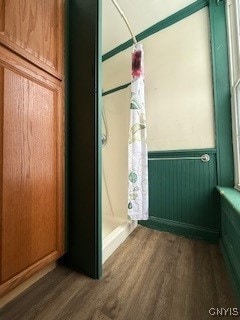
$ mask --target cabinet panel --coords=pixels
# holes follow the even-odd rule
[[[3,143],[3,97],[4,79],[3,80],[4,74],[4,70],[2,66],[0,64],[0,235],[1,237],[2,223],[2,192],[3,190],[2,185],[3,161],[3,147],[2,149]],[[2,250],[2,242],[0,238],[0,264],[2,260],[1,254]],[[0,275],[0,282],[1,280],[1,273]],[[1,270],[1,264],[0,266],[0,272]]]
[[[1,283],[5,282],[32,266],[36,269],[36,263],[42,264],[42,260],[49,256],[55,259],[62,254],[63,242],[62,232],[63,218],[63,125],[62,106],[62,90],[61,83],[12,54],[0,46],[0,104],[3,116],[2,141],[1,147],[3,167],[1,183],[2,187],[1,240],[2,255],[1,260]]]
[[[0,42],[9,47],[29,60],[47,71],[60,78],[62,77],[62,37],[63,29],[62,25],[63,21],[63,0],[30,0],[32,1],[24,0],[0,0]]]

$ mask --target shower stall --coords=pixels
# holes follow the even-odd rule
[[[102,102],[102,189],[102,227],[103,253],[102,257],[103,263],[107,259],[136,227],[137,222],[129,219],[127,214],[128,192],[128,142],[129,120],[130,87],[123,90],[103,95]]]
[[[116,0],[103,1],[103,52],[105,52],[113,46],[113,43],[108,43],[109,22],[112,21],[112,14],[117,13],[116,19],[121,19],[122,26],[130,33],[133,44],[132,55],[128,50],[122,57],[122,63],[117,63],[114,58],[109,62],[104,63],[104,55],[102,60],[103,80],[103,87],[104,91],[102,99],[102,218],[102,261],[104,262],[127,237],[134,229],[137,225],[137,220],[148,220],[148,157],[146,139],[146,129],[144,85],[144,54],[142,45],[138,43],[130,23]],[[108,7],[111,2],[113,5],[111,9]],[[128,79],[126,84],[123,79]]]
[[[103,61],[104,52],[108,51],[107,47],[103,50],[102,40],[106,34],[102,29],[109,30],[109,25],[104,26],[104,13],[109,12],[109,2],[103,2],[103,11],[101,7],[101,1],[89,0],[90,1],[74,0],[69,7],[68,20],[68,79],[71,84],[67,91],[67,122],[68,126],[67,145],[68,154],[67,161],[66,183],[67,187],[66,204],[67,211],[66,218],[67,223],[66,242],[66,263],[76,270],[98,279],[102,277],[102,265],[106,260],[129,235],[137,225],[137,221],[131,221],[128,217],[128,143],[130,103],[130,87],[110,93],[108,91],[122,83],[126,83],[123,78],[117,79],[120,70],[130,82],[131,63],[128,51],[125,64],[117,64],[118,70]],[[128,70],[124,70],[123,65],[129,66]],[[100,140],[103,133],[104,139]]]

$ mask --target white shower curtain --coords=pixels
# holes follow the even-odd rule
[[[146,139],[146,125],[145,108],[144,85],[144,52],[141,44],[136,44],[133,46],[132,59],[132,72],[131,93],[130,116],[130,124],[128,150],[128,215],[133,220],[148,220],[148,157]]]

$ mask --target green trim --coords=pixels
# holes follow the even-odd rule
[[[64,62],[65,71],[64,69],[65,85],[65,101],[64,99],[65,105],[65,169],[65,191],[66,189],[65,196],[65,219],[64,223],[65,229],[64,227],[65,237],[65,252],[69,251],[68,250],[68,235],[69,231],[68,229],[68,225],[69,211],[68,213],[69,205],[68,200],[69,196],[67,191],[68,189],[68,162],[69,152],[68,148],[69,132],[68,124],[69,120],[68,118],[69,100],[69,94],[68,96],[69,88],[69,51],[67,50],[67,46],[64,46],[65,49],[64,54]],[[65,1],[65,28],[64,32],[65,42],[67,45],[69,42],[69,1]]]
[[[69,28],[67,48],[69,50],[68,63],[68,75],[69,89],[68,96],[69,100],[68,115],[68,210],[68,251],[66,257],[66,263],[72,268],[78,271],[85,273],[95,279],[101,278],[102,272],[102,264],[101,257],[102,253],[101,244],[102,240],[101,229],[101,149],[101,99],[102,93],[101,78],[101,33],[100,29],[101,17],[101,0],[72,0],[69,6],[69,12],[68,16]],[[79,59],[79,52],[81,52],[81,59]]]
[[[114,88],[102,93],[102,96],[105,96],[116,92],[120,90],[122,90],[126,88],[130,85],[131,85],[131,82],[125,84]]]
[[[140,224],[149,228],[156,229],[156,230],[169,232],[175,234],[184,236],[184,237],[197,239],[207,241],[211,243],[217,243],[219,239],[219,232],[216,230],[214,230],[185,223],[169,220],[161,218],[152,217],[147,221],[139,221]]]
[[[97,198],[96,196],[97,206],[97,217],[96,226],[97,230],[94,232],[97,234],[95,246],[96,253],[97,259],[97,271],[96,278],[98,279],[102,277],[102,142],[101,138],[102,132],[102,109],[103,105],[102,96],[102,0],[97,0],[98,8],[97,12],[98,18],[98,29],[97,46],[96,53],[98,65],[97,68],[97,73],[96,77],[98,82],[97,83],[98,88],[97,95],[97,101],[98,105],[97,112],[97,118],[98,124],[97,133],[98,139],[97,146],[97,155],[98,159],[97,168],[97,184],[96,189]]]
[[[223,185],[227,187],[233,187],[234,183],[233,149],[232,142],[232,130],[231,107],[230,91],[229,72],[229,68],[227,40],[226,18],[225,13],[225,0],[216,4],[216,0],[210,0],[209,6],[210,14],[211,37],[212,59],[213,78],[214,100],[216,131],[217,161],[218,185]]]
[[[222,251],[235,291],[238,298],[238,302],[240,307],[240,240],[240,225],[239,202],[239,194],[237,191],[230,188],[226,188],[218,187],[218,191],[220,191],[221,207],[221,243],[220,243]]]
[[[240,192],[233,188],[229,188],[223,187],[218,186],[217,189],[222,197],[226,200],[231,207],[235,210],[236,214],[239,214],[240,216]]]
[[[180,10],[172,15],[161,21],[155,24],[137,35],[136,38],[138,42],[158,32],[187,17],[202,9],[207,6],[208,6],[209,1],[207,0],[199,0]],[[103,55],[102,60],[103,61],[104,61],[127,49],[133,45],[133,41],[134,40],[130,39]]]
[[[190,149],[176,150],[158,151],[149,151],[148,154],[148,158],[163,157],[172,156],[170,157],[181,156],[179,155],[183,156],[187,155],[188,156],[192,156],[196,155],[197,156],[207,153],[212,154],[216,154],[216,152],[217,152],[215,148],[208,148],[204,149]]]
[[[240,307],[240,284],[236,275],[234,271],[232,263],[224,244],[222,240],[220,238],[220,248],[223,255],[224,260],[230,277],[231,284],[233,288],[236,298],[239,309]]]

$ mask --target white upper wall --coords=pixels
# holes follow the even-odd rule
[[[168,150],[191,149],[210,148],[215,147],[213,95],[209,29],[208,9],[205,8],[147,38],[142,41],[145,52],[145,78],[146,110],[148,130],[148,144],[149,150]],[[103,87],[105,91],[126,83],[130,82],[131,70],[131,48],[130,48],[103,62]],[[129,106],[122,100],[122,107],[128,112]]]
[[[167,1],[151,0],[116,0],[125,14],[131,25],[133,30],[136,35],[158,22],[164,19],[187,6],[194,2],[193,0],[173,0]],[[131,38],[130,34],[123,20],[114,6],[111,0],[103,0],[103,39],[103,54],[113,49]]]
[[[208,9],[204,9],[165,29],[157,35],[150,38],[146,44],[146,101],[147,115],[149,120],[148,139],[149,150],[165,150],[215,148],[214,118],[214,112],[212,78],[211,59],[208,16]],[[159,45],[153,51],[154,43]],[[155,63],[150,63],[151,59]]]

